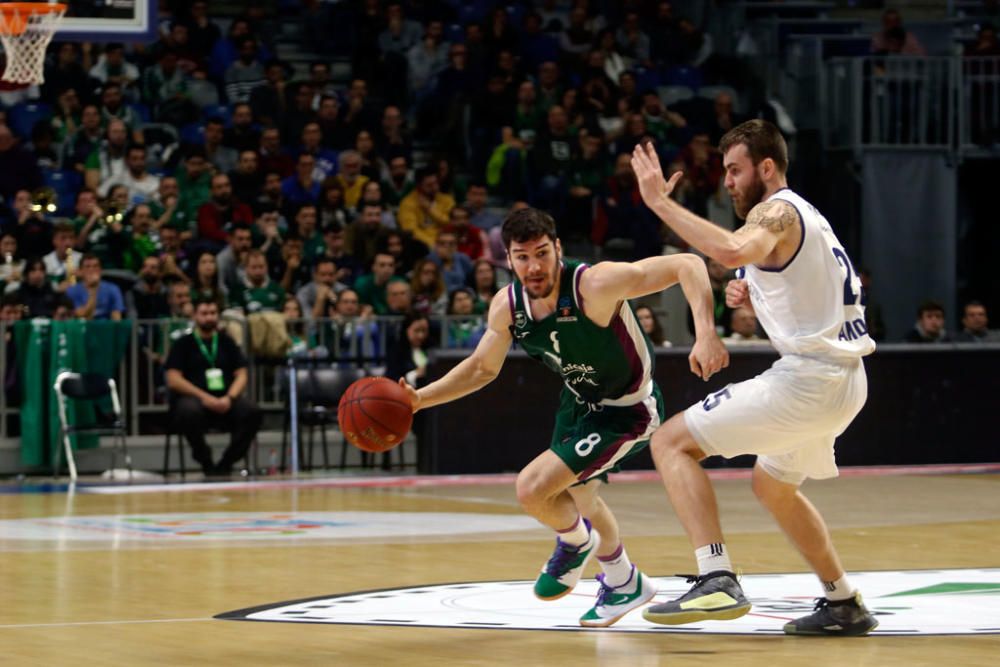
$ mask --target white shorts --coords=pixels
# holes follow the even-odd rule
[[[833,443],[860,411],[867,397],[867,380],[863,362],[841,365],[803,357],[784,356],[764,373],[749,380],[730,385],[684,411],[685,425],[706,455],[719,455],[728,458],[746,454],[758,454],[758,463],[776,480],[798,485],[808,478],[820,479],[838,476]]]

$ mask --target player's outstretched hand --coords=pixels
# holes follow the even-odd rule
[[[680,171],[674,173],[669,180],[665,181],[654,145],[650,142],[646,144],[637,144],[632,154],[631,165],[636,176],[642,198],[650,209],[660,198],[668,198],[683,175]]]
[[[726,305],[731,308],[737,308],[747,304],[749,299],[748,285],[746,279],[739,279],[737,280],[732,280],[728,282],[725,289]]]
[[[709,336],[697,338],[689,355],[689,362],[691,370],[694,374],[706,381],[717,372],[729,366],[729,353],[720,339],[713,333]]]
[[[413,412],[416,413],[420,408],[420,397],[416,390],[412,386],[408,384],[404,378],[400,378],[398,382],[400,386],[406,390],[409,397]]]

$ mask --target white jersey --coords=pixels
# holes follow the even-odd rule
[[[818,210],[797,194],[786,188],[774,193],[768,201],[780,199],[789,203],[798,211],[802,232],[800,246],[790,260],[781,269],[769,269],[748,265],[739,270],[748,282],[750,298],[758,319],[780,355],[797,355],[832,361],[849,361],[872,353],[876,347],[866,328],[860,278],[827,221]]]

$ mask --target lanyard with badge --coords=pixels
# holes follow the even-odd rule
[[[210,367],[205,371],[206,387],[209,391],[224,391],[225,389],[222,370],[216,366],[217,355],[218,351],[218,333],[214,333],[211,342],[211,352],[205,345],[200,336],[195,336],[199,349],[208,362]]]

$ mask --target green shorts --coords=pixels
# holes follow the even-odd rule
[[[619,470],[619,464],[647,446],[652,434],[665,419],[662,393],[654,382],[652,394],[642,402],[630,406],[620,407],[599,405],[592,409],[590,405],[578,402],[576,396],[563,388],[550,448],[577,476],[580,483],[597,478],[607,482],[607,474]]]

